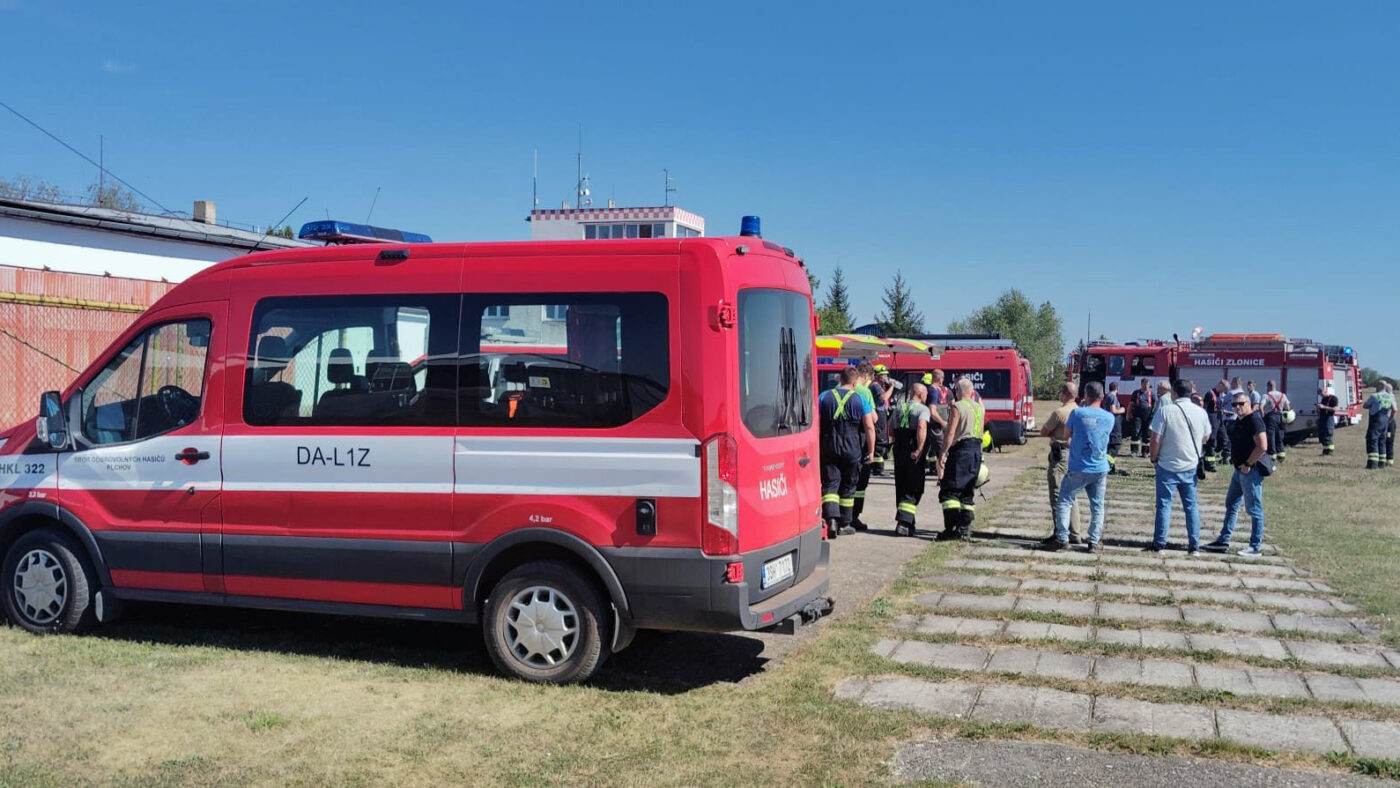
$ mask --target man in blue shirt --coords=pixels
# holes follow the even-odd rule
[[[1086,548],[1091,552],[1099,552],[1104,524],[1104,503],[1107,475],[1111,467],[1107,457],[1107,447],[1113,427],[1113,416],[1101,407],[1104,391],[1101,383],[1091,382],[1085,386],[1083,406],[1074,410],[1067,423],[1069,434],[1069,458],[1068,471],[1060,487],[1056,513],[1056,530],[1053,539],[1045,543],[1045,548],[1053,551],[1066,549],[1068,545],[1068,524],[1075,496],[1083,489],[1088,493],[1091,514]]]

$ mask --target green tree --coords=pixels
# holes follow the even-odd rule
[[[1054,399],[1065,372],[1062,323],[1053,306],[1047,301],[1036,308],[1023,293],[1014,288],[1004,293],[993,303],[979,309],[964,319],[952,321],[947,329],[952,333],[979,333],[998,332],[1015,342],[1023,355],[1030,361],[1033,375],[1033,395],[1039,399]]]
[[[835,269],[828,287],[825,300],[818,310],[822,332],[829,334],[844,333],[851,331],[855,322],[851,313],[849,295],[844,279],[843,269],[838,265]]]
[[[907,281],[902,276],[902,272],[897,271],[890,287],[885,288],[882,300],[886,310],[877,316],[875,321],[881,325],[886,335],[896,337],[923,333],[924,323],[924,316],[916,307]]]
[[[27,176],[18,176],[10,179],[0,178],[0,197],[21,200],[31,200],[43,202],[59,202],[61,197],[59,188],[41,179],[33,180]]]
[[[134,213],[144,212],[143,206],[134,193],[117,183],[113,182],[103,184],[93,183],[88,186],[87,193],[89,204],[98,207],[114,209]]]
[[[273,229],[268,232],[268,235],[275,237],[279,237],[289,239],[294,239],[296,236],[295,232],[290,225],[283,225],[282,227]]]

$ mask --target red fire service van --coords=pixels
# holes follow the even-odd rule
[[[1123,344],[1097,342],[1090,345],[1082,358],[1077,352],[1071,356],[1071,374],[1077,375],[1080,392],[1089,381],[1120,382],[1119,397],[1125,408],[1143,378],[1155,386],[1160,381],[1191,380],[1202,394],[1220,381],[1240,377],[1242,382],[1253,380],[1261,395],[1271,379],[1287,394],[1297,418],[1285,428],[1288,439],[1294,441],[1316,434],[1318,392],[1323,382],[1331,384],[1341,404],[1336,417],[1338,425],[1355,424],[1360,421],[1360,366],[1351,347],[1321,344],[1307,339],[1290,339],[1280,334],[1212,334],[1194,342],[1149,340]]]
[[[343,246],[253,254],[213,266],[183,282],[142,316],[66,390],[43,396],[38,420],[0,433],[0,548],[4,610],[11,621],[33,632],[72,632],[115,618],[123,600],[147,600],[480,623],[488,652],[501,671],[527,680],[561,682],[584,680],[641,628],[710,631],[788,629],[828,612],[828,548],[821,523],[812,303],[805,271],[792,252],[757,236],[607,241]]]

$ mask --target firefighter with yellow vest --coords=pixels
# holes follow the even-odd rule
[[[985,412],[981,403],[974,400],[975,389],[972,381],[965,378],[958,381],[955,388],[956,402],[950,407],[948,424],[936,466],[936,470],[940,483],[939,497],[944,517],[944,530],[941,539],[970,539],[975,513],[974,497],[982,467],[982,451]]]
[[[917,509],[925,490],[924,460],[931,413],[925,404],[928,394],[927,388],[921,383],[915,383],[910,389],[909,397],[894,408],[891,419],[894,459],[895,489],[897,505],[895,534],[901,536],[914,536]]]
[[[859,374],[855,367],[847,367],[841,371],[839,386],[822,393],[819,399],[820,456],[822,487],[822,513],[829,539],[837,538],[843,528],[850,527],[854,516],[855,493],[862,462],[868,462],[866,445],[873,446],[873,425],[863,399],[855,392]]]

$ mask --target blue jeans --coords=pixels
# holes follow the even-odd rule
[[[1091,516],[1086,541],[1091,545],[1097,545],[1101,538],[1104,526],[1104,507],[1107,473],[1088,473],[1069,470],[1061,483],[1057,504],[1055,537],[1060,543],[1068,542],[1068,527],[1075,498],[1081,490],[1086,491],[1089,499]]]
[[[1236,469],[1232,477],[1225,501],[1226,514],[1218,541],[1224,543],[1229,543],[1235,527],[1239,506],[1242,499],[1252,522],[1249,546],[1255,550],[1261,547],[1264,528],[1264,517],[1262,497],[1262,477],[1257,466],[1245,474]]]
[[[1201,524],[1197,503],[1197,481],[1195,469],[1179,472],[1168,471],[1158,466],[1155,472],[1156,499],[1154,536],[1153,541],[1156,546],[1164,546],[1167,542],[1172,501],[1174,492],[1179,495],[1185,514],[1188,545],[1188,549],[1196,550],[1199,546]]]

